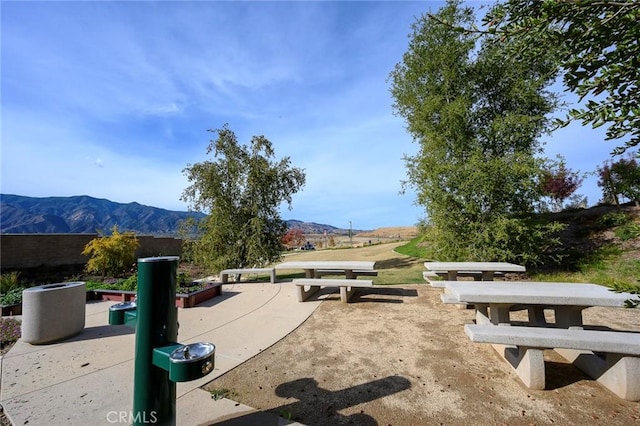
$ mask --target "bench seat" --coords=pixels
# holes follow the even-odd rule
[[[236,269],[225,269],[220,272],[220,278],[222,283],[228,283],[228,277],[233,274],[238,275],[238,282],[241,274],[270,274],[270,283],[275,283],[276,279],[275,268],[238,268]]]
[[[355,292],[356,288],[372,287],[373,283],[372,280],[340,279],[321,279],[301,278],[299,279],[294,279],[293,284],[297,287],[298,301],[301,302],[307,300],[310,296],[318,291],[322,287],[339,287],[340,291],[341,301],[347,304]],[[305,290],[305,286],[310,287],[309,290]]]
[[[545,389],[545,371],[543,353],[544,349],[554,349],[614,393],[625,400],[640,401],[640,333],[624,332],[608,330],[565,329],[559,328],[467,324],[464,331],[473,342],[507,345],[504,349],[504,356],[527,386],[534,389]],[[604,358],[593,353],[601,353]]]
[[[434,271],[428,270],[423,272],[423,277],[432,287],[439,288],[444,288],[445,285],[440,282],[443,280],[438,280],[438,278],[444,278],[445,281],[448,275],[446,271]],[[472,277],[476,281],[482,281],[482,271],[461,271],[457,273],[457,277]],[[495,272],[494,275],[496,277],[504,277],[504,273],[499,272]]]

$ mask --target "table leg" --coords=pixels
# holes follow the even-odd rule
[[[475,306],[476,318],[476,323],[479,324],[490,324],[488,309],[489,305],[485,304],[476,304]]]
[[[510,345],[492,344],[493,348],[509,363],[526,386],[532,389],[540,390],[545,388],[545,374],[543,350],[534,348],[518,347]],[[510,326],[509,315],[511,304],[492,304],[488,305],[489,311],[489,316],[487,316],[487,305],[476,305],[476,324],[494,324],[498,326]]]
[[[514,369],[517,374],[526,386],[531,389],[540,390],[545,389],[545,375],[544,352],[542,349],[522,347],[513,348],[508,346],[504,348],[504,357]]]
[[[582,306],[557,306],[554,308],[555,316],[556,326],[563,328],[582,328],[583,325],[582,312],[586,307]]]
[[[492,271],[482,271],[482,281],[493,281],[494,276],[494,272]]]
[[[501,325],[510,325],[510,310],[511,304],[489,304],[489,317],[492,324]]]
[[[447,280],[452,281],[457,281],[457,271],[447,271]]]
[[[297,286],[297,292],[298,300],[299,302],[303,302],[305,301],[319,290],[320,290],[320,286],[310,286],[308,290],[305,290],[304,286],[300,285]]]
[[[529,322],[531,325],[542,326],[548,325],[547,324],[544,313],[544,307],[538,306],[529,306],[527,309]]]

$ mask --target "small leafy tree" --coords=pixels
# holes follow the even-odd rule
[[[213,153],[216,161],[206,161],[187,166],[184,171],[190,184],[185,190],[181,198],[189,203],[191,209],[209,214],[197,224],[199,238],[193,241],[192,255],[196,263],[214,271],[231,268],[268,264],[279,259],[281,255],[281,241],[287,230],[286,223],[280,218],[279,207],[284,201],[291,207],[292,196],[305,184],[304,170],[291,166],[289,156],[278,161],[274,160],[275,154],[271,142],[263,136],[253,136],[250,145],[240,145],[235,134],[225,125],[222,129],[208,130],[217,134],[217,139],[211,141],[207,149],[207,154]]]
[[[82,254],[90,257],[86,266],[86,271],[101,274],[103,277],[107,275],[120,276],[127,272],[135,262],[136,258],[135,254],[139,244],[134,232],[120,233],[115,225],[110,236],[100,236],[90,241],[84,248]]]
[[[405,157],[408,179],[404,186],[414,187],[417,195],[416,203],[425,207],[427,219],[425,223],[430,257],[441,260],[498,260],[534,263],[541,261],[543,247],[538,244],[556,240],[550,237],[556,226],[528,220],[540,198],[538,179],[542,161],[535,156],[541,152],[540,135],[548,129],[548,115],[554,110],[558,99],[545,89],[551,82],[553,63],[542,58],[535,61],[518,61],[505,59],[505,43],[497,37],[488,37],[481,40],[475,34],[457,30],[474,24],[476,18],[472,8],[463,7],[461,1],[450,1],[435,14],[420,17],[413,25],[408,50],[390,75],[394,112],[405,118],[408,130],[420,147],[415,155]]]
[[[598,186],[602,188],[604,202],[610,202],[619,205],[619,198],[623,197],[633,201],[638,205],[640,201],[640,169],[634,157],[630,155],[626,158],[622,158],[616,162],[605,162],[602,166],[597,168],[598,176],[599,174]]]
[[[559,161],[549,163],[542,171],[542,175],[540,179],[542,192],[551,199],[552,210],[556,212],[561,211],[565,201],[571,197],[583,182],[583,178],[579,177],[579,172],[575,172],[568,168],[563,158],[559,156]]]
[[[282,243],[286,246],[299,246],[304,243],[305,239],[304,235],[299,228],[292,228],[287,231],[282,240]]]

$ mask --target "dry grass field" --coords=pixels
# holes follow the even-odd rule
[[[326,236],[319,234],[311,234],[305,235],[308,241],[318,248],[334,248],[361,247],[367,245],[393,242],[410,240],[418,235],[417,227],[412,226],[406,227],[383,227],[371,231],[355,233],[351,236],[342,234],[337,236],[333,234]]]

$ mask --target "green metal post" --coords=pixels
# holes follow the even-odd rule
[[[133,398],[133,425],[153,424],[160,425],[176,425],[176,383],[169,379],[169,372],[154,365],[152,361],[154,348],[164,347],[177,341],[177,309],[175,305],[177,270],[179,258],[175,256],[169,257],[155,257],[138,259],[137,314]]]

